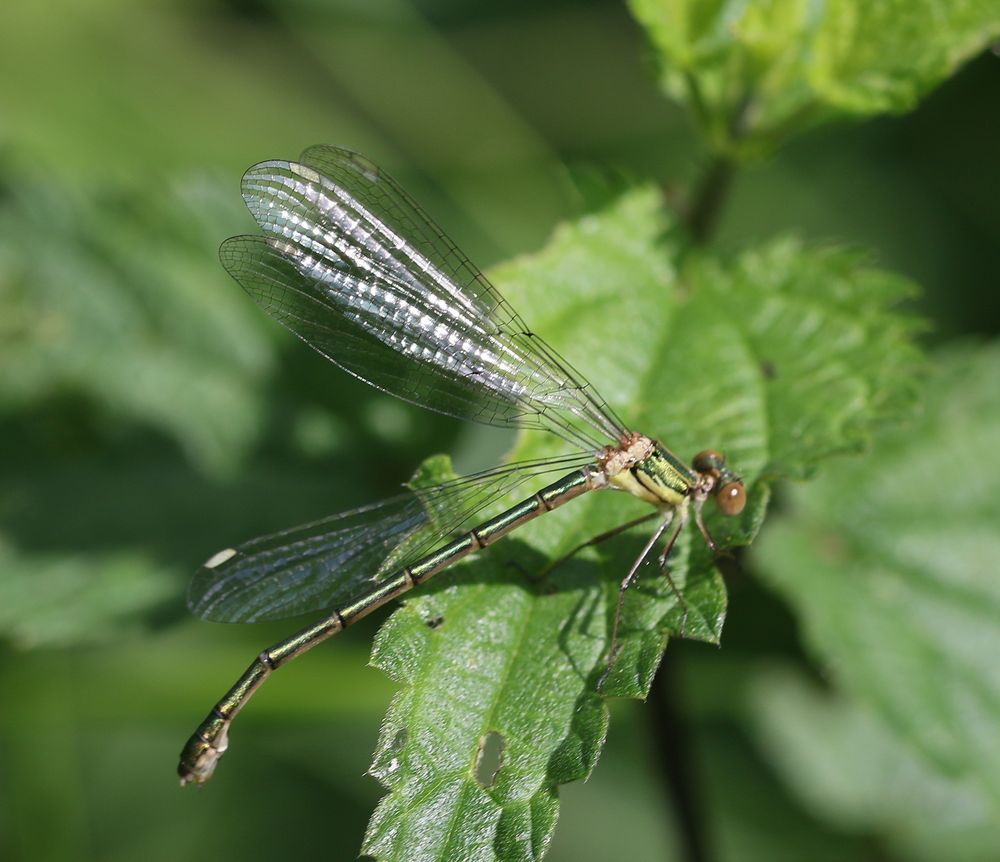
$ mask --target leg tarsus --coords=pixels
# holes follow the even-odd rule
[[[609,653],[606,662],[605,667],[598,681],[597,686],[598,692],[603,691],[604,686],[619,652],[619,647],[615,646]]]

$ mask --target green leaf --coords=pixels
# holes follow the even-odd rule
[[[176,581],[167,570],[156,566],[143,555],[132,553],[23,555],[4,541],[0,541],[0,568],[5,574],[0,580],[0,635],[21,649],[72,645],[105,641],[143,625],[137,620],[143,612],[175,595]]]
[[[434,590],[396,613],[381,630],[375,643],[373,662],[404,687],[387,714],[371,773],[392,791],[380,805],[371,822],[364,851],[381,859],[537,859],[542,855],[554,828],[557,807],[555,786],[587,775],[595,762],[607,725],[607,715],[594,687],[593,669],[599,664],[604,643],[604,615],[591,582],[569,573],[557,592],[543,597],[512,565],[542,566],[540,558],[518,546],[506,549],[505,561],[492,554],[474,570],[444,577]],[[480,746],[490,732],[498,734],[502,745],[501,765],[493,786],[482,786],[475,773]]]
[[[842,115],[862,116],[911,110],[925,94],[1000,35],[1000,7],[991,0],[891,0],[882,3],[863,0],[832,0],[819,4],[803,0],[709,0],[629,0],[634,15],[643,24],[656,51],[664,89],[675,98],[687,103],[700,123],[713,150],[736,158],[768,151],[794,133],[824,119]]]
[[[947,858],[956,862],[988,862],[995,859],[1000,833],[996,811],[969,775],[945,776],[912,751],[876,713],[844,695],[819,691],[796,672],[773,668],[758,673],[751,684],[759,740],[787,783],[816,815],[843,831],[874,833],[901,858],[931,862]]]
[[[999,348],[994,346],[956,351],[938,357],[938,365],[923,394],[923,413],[918,423],[883,437],[869,458],[840,465],[809,488],[792,495],[792,513],[771,528],[753,557],[762,574],[796,608],[808,644],[836,681],[894,733],[900,745],[928,769],[947,779],[973,783],[1000,816],[1000,683],[995,659],[1000,649],[1000,584],[994,574],[1000,553],[1000,480],[989,458],[1000,447]]]
[[[813,63],[807,66],[811,84],[822,100],[845,112],[864,115],[880,112],[900,112],[912,109],[922,95],[944,80],[964,61],[985,49],[1000,33],[1000,7],[991,0],[895,0],[891,2],[867,3],[862,0],[840,0],[830,4],[811,41],[815,56]]]
[[[623,197],[610,209],[559,229],[545,250],[497,269],[494,281],[527,321],[606,395],[628,426],[659,436],[686,459],[707,446],[723,450],[751,488],[746,512],[730,523],[713,511],[706,520],[722,545],[748,544],[760,525],[772,477],[804,474],[821,458],[863,445],[872,429],[908,407],[917,355],[908,340],[913,324],[888,309],[905,292],[898,282],[864,266],[855,253],[834,250],[810,251],[789,239],[729,264],[693,259],[677,273],[671,230],[655,190],[642,188]],[[383,728],[372,772],[389,790],[370,824],[364,851],[379,859],[424,860],[465,859],[539,859],[555,827],[558,785],[588,776],[603,743],[608,719],[602,696],[645,697],[670,632],[679,632],[684,615],[665,579],[651,566],[625,600],[618,659],[599,693],[619,582],[649,534],[639,529],[585,550],[553,568],[554,563],[582,542],[645,511],[650,507],[621,493],[590,494],[519,529],[516,535],[423,586],[384,624],[372,660],[402,686]],[[670,557],[670,572],[687,605],[685,636],[718,642],[727,603],[721,578],[696,529],[685,530]],[[566,451],[564,445],[543,435],[522,436],[514,457],[535,458]],[[489,741],[502,742],[503,754],[494,784],[476,775],[481,746]],[[429,462],[420,481],[444,479],[446,464]]]
[[[223,235],[241,216],[225,187],[202,178],[159,185],[155,195],[146,190],[125,187],[80,194],[40,182],[13,187],[0,208],[0,363],[18,371],[0,378],[0,411],[14,412],[66,394],[81,396],[111,416],[123,416],[173,437],[199,467],[217,473],[231,471],[252,442],[263,404],[258,382],[272,359],[263,321],[218,268],[213,236]]]
[[[766,462],[750,461],[760,473],[771,478],[808,476],[816,464],[834,454],[861,450],[871,442],[873,431],[909,412],[916,402],[918,373],[922,360],[912,338],[922,325],[916,318],[887,310],[915,294],[915,286],[903,277],[869,266],[863,253],[837,247],[806,250],[801,242],[788,237],[747,253],[727,268],[710,258],[694,263],[689,276],[707,286],[705,319],[684,328],[696,333],[711,325],[708,319],[723,312],[730,329],[720,341],[731,354],[731,367],[746,366],[744,401],[752,392],[759,418],[752,428],[766,436],[766,444],[733,461],[742,464],[766,451]],[[740,393],[734,385],[727,400],[730,406],[739,402]]]

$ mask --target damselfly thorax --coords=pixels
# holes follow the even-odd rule
[[[312,147],[295,162],[267,161],[246,171],[242,195],[264,235],[231,238],[219,250],[224,267],[267,312],[335,364],[389,393],[437,411],[488,424],[544,430],[561,437],[573,451],[563,456],[508,465],[427,488],[418,488],[386,501],[250,541],[214,554],[194,577],[189,592],[189,607],[203,618],[245,623],[323,610],[321,619],[263,651],[199,726],[182,751],[179,768],[182,783],[207,781],[226,747],[232,720],[270,672],[439,572],[542,515],[590,491],[614,489],[630,493],[653,506],[649,515],[594,538],[598,540],[652,519],[658,525],[619,586],[602,683],[615,658],[623,598],[649,554],[663,540],[657,559],[686,619],[686,604],[669,575],[666,558],[690,514],[710,547],[716,548],[702,520],[702,506],[711,496],[725,515],[737,515],[745,505],[744,486],[717,451],[700,452],[689,466],[654,439],[629,430],[588,381],[527,326],[491,284],[395,182],[362,156],[334,147]],[[486,514],[525,482],[548,482],[491,518]]]

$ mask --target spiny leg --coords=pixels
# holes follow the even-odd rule
[[[618,653],[618,647],[617,638],[625,593],[636,580],[639,569],[670,524],[673,518],[673,510],[670,510],[655,531],[640,553],[619,585],[618,595],[612,628],[609,650],[607,656],[605,669],[598,682],[598,690],[602,689]]]
[[[720,549],[709,532],[703,521],[702,514],[702,506],[704,501],[699,501],[694,504],[695,522],[705,542],[716,558],[725,557],[730,559],[734,559],[734,555],[732,551],[728,549]]]
[[[704,524],[702,514],[704,500],[697,500],[694,505],[694,512],[695,522],[702,536],[710,550],[715,554],[719,553],[717,546]]]

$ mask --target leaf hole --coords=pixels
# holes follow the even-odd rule
[[[426,625],[432,630],[437,628],[444,623],[444,616],[439,615],[426,620]]]
[[[401,752],[408,740],[408,732],[405,728],[401,728],[395,735],[389,747],[389,751],[394,754]]]
[[[486,788],[492,787],[503,764],[504,740],[501,734],[491,731],[480,739],[475,762],[474,773],[475,780],[481,787]]]

